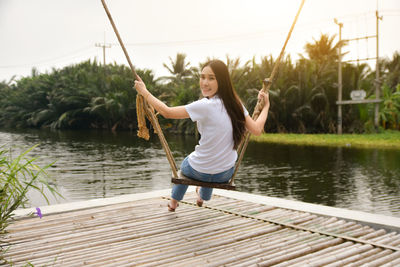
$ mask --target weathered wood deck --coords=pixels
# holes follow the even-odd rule
[[[30,263],[36,266],[79,266],[83,265],[102,266],[258,266],[400,266],[400,234],[395,231],[388,231],[345,220],[245,201],[217,195],[202,208],[195,206],[195,193],[188,193],[176,212],[167,212],[167,199],[161,196],[106,205],[47,214],[41,219],[34,217],[23,217],[9,226],[9,233],[1,239],[10,243],[4,257],[15,266],[23,266]]]

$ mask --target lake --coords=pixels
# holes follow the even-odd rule
[[[235,181],[237,190],[260,195],[277,197],[330,206],[400,217],[400,150],[341,148],[302,146],[267,144],[250,142]],[[113,133],[105,131],[94,131],[0,130],[0,142],[3,149],[10,149],[12,155],[16,155],[34,145],[41,144],[28,155],[39,158],[36,163],[41,166],[54,162],[48,170],[51,179],[65,199],[50,198],[51,204],[110,197],[120,195],[170,188],[171,169],[156,135],[148,141],[136,137],[136,133],[126,132]],[[193,136],[167,135],[167,139],[178,166],[186,155],[192,151],[196,143]],[[45,200],[33,192],[29,192],[30,206],[45,205]]]

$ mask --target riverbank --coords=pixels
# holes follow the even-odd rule
[[[386,131],[382,133],[372,134],[344,134],[340,135],[334,134],[270,134],[266,133],[259,136],[252,136],[251,140],[258,142],[283,144],[294,145],[319,146],[351,147],[364,148],[396,149],[400,149],[400,131]]]

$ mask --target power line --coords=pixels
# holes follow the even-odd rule
[[[387,9],[385,10],[381,10],[380,12],[381,14],[386,16],[388,15],[392,15],[396,16],[396,15],[400,16],[400,9]]]
[[[197,45],[206,44],[212,42],[226,42],[246,40],[253,39],[260,39],[271,38],[271,34],[279,33],[283,32],[281,28],[274,28],[274,29],[258,31],[258,32],[238,34],[216,37],[200,39],[179,40],[175,41],[163,41],[145,42],[141,42],[125,43],[126,46],[134,46],[138,47],[143,46],[166,46],[189,45]],[[346,15],[338,17],[341,21],[350,22],[355,20],[359,17],[370,17],[371,19],[375,17],[374,12],[366,12]],[[323,23],[327,24],[331,22],[333,18],[324,19],[316,20],[298,25],[298,32],[303,28],[309,29],[311,27],[319,27]],[[118,43],[113,43],[109,44],[118,46]]]
[[[270,36],[275,33],[279,33],[283,30],[279,28],[274,28],[274,29],[258,31],[258,32],[240,34],[230,35],[219,37],[200,39],[169,41],[144,42],[130,43],[126,43],[127,46],[166,46],[189,45],[195,45],[206,44],[212,42],[229,42],[241,40],[273,38]],[[29,66],[49,63],[73,56],[82,52],[90,50],[93,46],[87,46],[61,56],[49,59],[37,61],[29,64],[30,63],[11,65],[6,65],[0,66],[1,69],[10,68],[27,67]],[[309,22],[298,25],[298,31],[303,31],[312,27],[320,26],[323,23],[331,23],[332,18],[327,19],[322,19]],[[364,12],[362,13],[358,13],[341,16],[338,18],[347,22],[356,20],[356,17],[374,16],[373,12]],[[95,46],[103,48],[103,62],[105,65],[105,49],[118,44],[116,43],[107,43],[96,43]],[[394,10],[384,10],[380,11],[381,14],[395,16],[400,15],[400,9],[396,9]]]
[[[92,49],[92,46],[86,46],[84,47],[67,54],[65,54],[61,56],[50,59],[43,60],[30,63],[21,64],[13,65],[6,65],[0,66],[0,68],[11,68],[28,67],[34,65],[41,65],[53,62],[62,59],[70,57],[75,56],[78,54],[80,54],[89,50]]]

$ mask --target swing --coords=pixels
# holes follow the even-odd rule
[[[250,138],[250,134],[247,130],[237,150],[239,156],[235,166],[234,174],[227,183],[217,183],[203,182],[191,179],[183,175],[178,169],[168,144],[163,133],[154,110],[144,99],[144,97],[138,94],[136,100],[136,106],[138,121],[138,136],[147,140],[149,139],[149,131],[146,126],[145,117],[150,121],[159,138],[168,160],[172,171],[171,183],[178,184],[190,185],[213,188],[217,188],[229,190],[236,190],[234,180],[242,160]],[[277,73],[279,64],[283,56],[285,49],[295,25],[305,0],[302,0],[299,8],[278,58],[274,65],[272,72],[269,78],[263,81],[263,87],[261,90],[264,92],[268,92]],[[111,24],[125,55],[134,77],[137,78],[138,76],[135,70],[117,29],[106,4],[104,0],[101,0]],[[264,99],[258,101],[253,113],[252,117],[255,121],[261,112],[262,108],[264,105]]]

